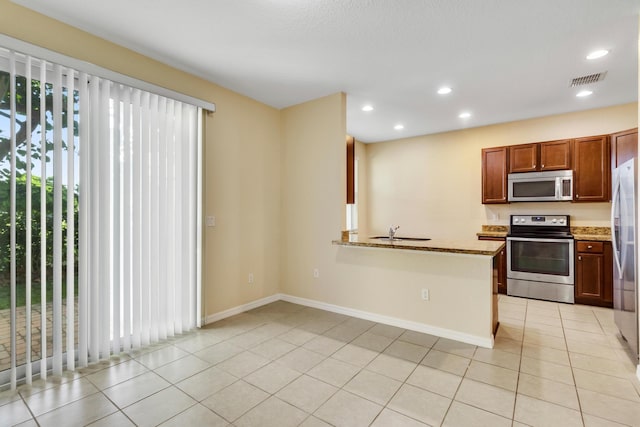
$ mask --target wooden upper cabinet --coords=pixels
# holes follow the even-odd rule
[[[574,169],[574,202],[605,202],[610,200],[611,170],[609,135],[580,138],[574,140],[574,157],[573,161]]]
[[[572,168],[572,140],[560,140],[558,141],[552,141],[511,146],[509,148],[510,167],[508,172],[515,173],[561,170],[567,170]]]
[[[348,136],[346,138],[346,163],[347,178],[346,182],[347,186],[346,191],[346,204],[352,204],[356,203],[355,198],[355,141],[354,137]]]
[[[509,151],[507,147],[498,147],[492,148],[482,149],[482,203],[486,204],[507,203],[508,150]]]
[[[611,164],[612,168],[616,168],[623,163],[632,158],[637,157],[638,133],[638,128],[616,133],[611,135],[611,158],[612,162]]]
[[[561,140],[559,141],[552,141],[540,143],[540,164],[539,171],[565,170],[573,168],[571,162],[573,140]]]
[[[511,146],[509,148],[509,173],[513,173],[530,172],[538,170],[537,168],[538,164],[538,150],[539,144],[527,144]]]

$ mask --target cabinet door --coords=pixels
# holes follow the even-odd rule
[[[577,248],[575,270],[576,277],[575,284],[575,302],[582,304],[593,305],[607,307],[613,307],[613,264],[612,247],[611,242],[598,242],[587,241],[583,242],[576,242],[576,250]]]
[[[507,267],[506,250],[506,246],[495,257],[494,263],[497,268],[497,289],[498,293],[505,294],[507,293]],[[479,240],[500,241],[505,242],[506,238],[499,237],[479,236],[478,239]]]
[[[559,141],[553,141],[540,143],[540,171],[557,170],[564,170],[571,169],[572,145],[573,140],[563,140]]]
[[[347,174],[346,181],[347,185],[346,194],[346,204],[352,204],[356,203],[355,198],[355,140],[352,136],[347,136],[346,141],[346,162],[347,160],[346,169]]]
[[[506,248],[503,248],[498,256],[498,293],[507,295],[507,267]]]
[[[576,275],[575,292],[576,302],[585,302],[585,300],[602,300],[604,296],[604,255],[600,254],[584,253],[578,253],[576,263]]]
[[[616,133],[611,135],[612,168],[616,168],[621,164],[630,159],[637,156],[638,132],[638,128]]]
[[[579,138],[574,141],[574,202],[605,202],[610,200],[610,159],[609,140],[608,136],[596,136],[594,137]]]
[[[523,145],[509,146],[510,167],[509,171],[510,173],[531,172],[537,170],[538,162],[538,144],[525,144]]]
[[[482,149],[482,204],[501,203],[507,203],[507,166],[508,162],[507,155],[508,150],[507,147],[499,147],[495,148]]]

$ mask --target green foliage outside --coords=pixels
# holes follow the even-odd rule
[[[32,241],[30,266],[26,262],[26,232],[27,214],[26,205],[27,183],[26,179],[27,163],[27,80],[23,77],[16,78],[15,111],[16,141],[16,261],[18,306],[24,305],[26,270],[30,269],[32,277],[32,303],[38,303],[40,298],[41,251],[40,247],[41,231],[40,217],[41,213],[40,192],[43,185],[46,193],[46,258],[48,301],[52,294],[53,236],[53,178],[49,177],[43,184],[33,163],[31,188],[32,196],[31,219]],[[10,262],[11,258],[10,243],[10,177],[11,145],[10,130],[6,125],[11,114],[10,105],[10,74],[0,71],[0,119],[5,118],[0,124],[0,309],[8,308],[10,295]],[[53,127],[52,114],[53,92],[49,83],[42,89],[40,82],[33,80],[31,87],[32,102],[31,111],[31,127],[33,142],[31,149],[32,159],[50,162],[53,145],[52,141],[46,140],[47,158],[40,159],[40,133],[43,127],[40,121],[40,91],[45,90],[46,106],[44,129],[49,132]],[[63,277],[66,275],[66,232],[67,188],[63,185],[62,190]],[[78,205],[77,192],[74,191],[75,236],[73,240],[74,252],[77,256],[78,226]],[[66,108],[67,98],[65,90],[62,98],[63,108],[63,128],[66,126],[67,114]],[[74,135],[77,135],[77,122],[74,122]],[[73,94],[77,106],[77,93]],[[67,144],[63,142],[63,152]],[[67,132],[63,129],[63,136]]]

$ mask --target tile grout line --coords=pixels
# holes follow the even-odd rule
[[[520,344],[520,354],[518,370],[517,374],[516,387],[514,398],[514,403],[511,420],[512,424],[516,422],[515,417],[518,400],[518,391],[520,387],[520,382],[522,363],[522,359],[524,356],[524,343],[526,334],[526,330],[527,316],[529,308],[529,302],[527,301],[525,302],[524,317],[523,329],[522,338]]]

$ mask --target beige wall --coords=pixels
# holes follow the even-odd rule
[[[508,224],[509,213],[570,214],[574,225],[590,225],[609,226],[610,203],[597,203],[577,204],[564,202],[542,203],[517,203],[505,205],[481,205],[481,148],[611,133],[635,127],[638,122],[637,103],[618,106],[521,121],[373,144],[367,146],[368,178],[366,188],[368,203],[366,210],[370,232],[375,233],[385,232],[391,224],[400,226],[399,234],[447,238],[473,238],[483,224]]]
[[[367,147],[368,145],[356,140],[355,155],[356,159],[358,162],[358,175],[357,179],[358,183],[358,196],[356,201],[358,208],[358,227],[362,229],[369,229],[368,222],[367,211],[368,201],[366,188],[368,180],[368,172]]]
[[[204,214],[216,215],[216,227],[204,229],[203,267],[204,315],[210,315],[278,292],[280,275],[280,158],[280,111],[106,41],[14,4],[7,0],[0,0],[0,32],[12,37],[125,74],[215,103],[218,111],[206,117],[204,149]],[[255,284],[248,286],[247,277],[250,272],[255,274]]]
[[[333,265],[334,249],[331,244],[331,240],[338,237],[345,226],[346,174],[346,151],[345,146],[346,124],[346,98],[344,94],[336,94],[282,110],[283,159],[282,166],[282,185],[283,205],[282,214],[283,244],[281,254],[281,291],[295,295],[304,294],[306,298],[321,299],[330,298],[328,284],[335,280]],[[320,278],[313,278],[314,268],[320,269]]]

